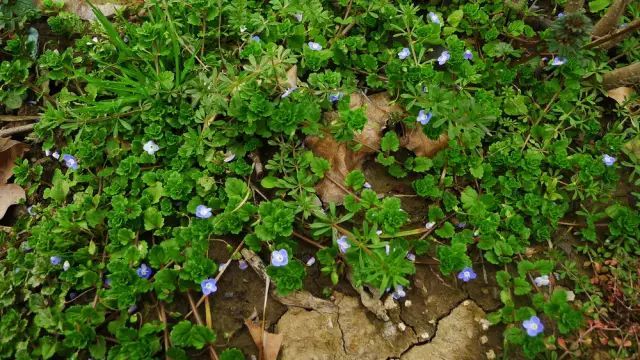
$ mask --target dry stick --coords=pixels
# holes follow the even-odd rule
[[[37,115],[23,115],[25,116],[17,115],[15,116],[11,115],[0,115],[0,121],[10,122],[23,121],[39,120],[41,116]]]
[[[613,31],[617,25],[619,19],[623,15],[630,0],[616,0],[609,8],[599,21],[595,24],[593,29],[591,35],[595,37],[599,37],[604,36]]]
[[[263,317],[261,327],[261,331],[262,345],[259,351],[259,355],[261,360],[264,358],[264,349],[266,349],[266,342],[267,340],[265,334],[265,327],[267,307],[268,296],[270,283],[270,278],[267,276],[265,279],[265,287],[263,307]]]
[[[28,125],[19,126],[3,130],[0,130],[0,137],[6,137],[12,135],[30,131],[34,128],[35,124],[26,124]]]
[[[640,61],[639,61],[621,68],[619,68],[611,71],[603,75],[603,86],[606,90],[610,90],[621,86],[634,85],[640,82]]]
[[[190,290],[187,290],[187,296],[195,318],[196,318],[197,323],[202,326],[204,324],[198,312],[192,296]],[[217,353],[213,345],[209,344],[208,348],[209,348],[210,357],[215,360],[219,360]]]
[[[601,37],[584,46],[584,47],[588,49],[596,47],[603,44],[608,46],[609,42],[613,42],[613,46],[624,38],[623,35],[628,35],[632,32],[640,28],[640,19],[636,19],[630,23],[624,28]],[[618,39],[619,41],[614,41]]]
[[[164,336],[163,334],[165,350],[165,356],[166,360],[169,360],[170,358],[166,353],[167,353],[170,347],[170,345],[168,333],[168,326],[166,316],[166,314],[163,303],[160,301],[158,301],[159,308],[158,306],[157,310],[159,319],[164,325]]]

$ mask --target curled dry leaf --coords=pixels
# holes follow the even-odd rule
[[[418,156],[427,157],[431,157],[448,145],[449,137],[445,134],[441,134],[437,140],[432,140],[425,135],[420,127],[417,127],[408,131],[401,137],[401,146],[413,152]]]
[[[635,92],[633,88],[629,87],[617,87],[619,88],[612,89],[608,91],[607,92],[607,96],[615,100],[618,104],[622,104],[626,102]]]
[[[276,360],[282,344],[283,338],[283,334],[276,334],[265,331],[262,327],[262,324],[259,319],[246,319],[245,323],[255,344],[261,351],[262,356],[261,358],[265,360]]]
[[[358,151],[351,150],[347,143],[338,143],[333,137],[328,135],[322,138],[316,137],[308,137],[305,141],[306,145],[311,149],[316,156],[320,156],[328,160],[331,166],[330,170],[325,173],[325,177],[316,186],[317,193],[325,203],[330,202],[341,203],[347,193],[346,188],[342,185],[347,174],[354,170],[361,169],[363,163],[367,156],[378,151],[380,147],[381,134],[392,112],[403,112],[400,107],[391,103],[387,93],[379,93],[368,97],[359,93],[351,94],[350,101],[350,108],[355,109],[365,106],[368,120],[360,134],[356,135],[355,140],[363,145]],[[327,123],[335,121],[339,115],[336,111],[323,114]]]
[[[0,219],[3,218],[8,208],[13,205],[18,204],[20,200],[26,199],[26,195],[24,190],[18,185],[14,184],[0,184]]]
[[[13,171],[15,160],[23,155],[29,148],[23,143],[7,138],[0,138],[0,184],[5,184],[13,174]]]

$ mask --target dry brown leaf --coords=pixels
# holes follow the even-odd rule
[[[255,344],[261,351],[264,360],[276,360],[282,344],[283,339],[283,335],[271,333],[263,330],[261,323],[258,318],[257,320],[246,319],[245,323]]]
[[[11,206],[19,203],[19,200],[26,199],[26,195],[24,190],[18,185],[14,184],[0,184],[0,219],[2,219],[6,213],[7,209]]]
[[[306,145],[311,149],[316,156],[321,156],[330,162],[331,168],[316,186],[317,193],[325,203],[330,202],[341,203],[347,192],[343,185],[346,175],[353,170],[360,169],[367,156],[379,150],[382,131],[385,127],[391,113],[403,111],[400,107],[391,103],[387,93],[379,93],[368,97],[358,93],[350,95],[350,109],[356,109],[366,105],[366,115],[369,121],[365,125],[361,133],[354,138],[363,145],[358,151],[351,150],[347,144],[337,142],[333,137],[328,135],[322,138],[314,137],[308,137],[305,141]],[[324,114],[326,122],[330,123],[338,118],[338,112],[329,112]]]
[[[78,15],[81,19],[91,21],[95,21],[96,17],[91,8],[85,1],[81,0],[66,0],[65,3],[64,10]],[[97,8],[107,17],[115,14],[117,10],[123,6],[119,4],[113,3],[107,3],[103,4],[95,4],[96,8]],[[36,6],[40,9],[44,8],[42,0],[36,0]]]
[[[427,157],[431,157],[447,146],[449,139],[448,134],[441,134],[439,138],[436,140],[429,139],[423,132],[421,128],[417,127],[406,132],[404,136],[401,139],[401,146],[413,152],[418,156]]]
[[[23,155],[28,149],[26,144],[7,138],[0,138],[0,184],[6,184],[9,179],[13,175],[13,171],[15,160]]]
[[[635,92],[633,88],[629,87],[617,87],[619,88],[612,89],[608,91],[607,92],[608,97],[609,97],[615,100],[618,104],[622,104],[626,102],[634,93]]]

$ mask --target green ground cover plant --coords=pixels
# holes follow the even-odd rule
[[[96,22],[86,22],[54,1],[37,10],[23,1],[1,0],[2,62],[0,66],[0,104],[8,113],[35,101],[42,111],[32,138],[48,154],[44,161],[19,160],[14,181],[27,190],[29,214],[18,219],[11,232],[0,232],[0,358],[144,359],[164,357],[183,360],[214,343],[218,335],[210,324],[179,317],[142,318],[136,307],[178,303],[196,294],[195,301],[216,292],[220,265],[207,256],[214,237],[230,239],[229,257],[240,261],[237,245],[251,249],[268,262],[267,272],[282,296],[303,289],[308,259],[298,256],[301,247],[314,246],[321,271],[336,285],[348,275],[354,286],[367,285],[400,298],[412,284],[416,256],[434,256],[442,276],[475,282],[482,266],[493,267],[502,307],[487,316],[493,325],[503,327],[503,357],[558,358],[587,355],[592,349],[583,336],[612,327],[637,332],[637,313],[622,321],[615,316],[617,303],[638,310],[638,256],[640,252],[639,121],[634,94],[619,104],[608,98],[606,91],[637,78],[611,74],[640,58],[639,38],[631,32],[614,35],[637,24],[640,6],[631,2],[590,1],[574,11],[572,1],[525,2],[492,0],[431,2],[348,0],[195,1],[156,0],[133,6],[108,18],[95,8]],[[349,107],[351,98],[365,90],[368,95],[384,91],[403,110],[393,114],[372,159],[400,181],[408,182],[429,207],[419,222],[411,221],[399,197],[375,192],[360,169],[349,172],[341,186],[347,194],[341,204],[323,204],[314,186],[329,175],[332,164],[303,143],[306,137],[330,137],[356,151],[364,146],[358,139],[368,120],[364,110]],[[447,147],[431,157],[418,156],[402,147],[399,129],[420,131],[431,139],[447,136]],[[635,335],[619,341],[603,333],[600,346],[617,357],[631,357],[639,345]],[[620,3],[624,5],[613,30],[593,38],[601,17]],[[578,259],[590,259],[590,264],[609,264],[615,279],[589,278]],[[68,38],[65,46],[48,45],[30,24],[42,20],[52,34]],[[575,232],[572,258],[558,246],[559,237]],[[238,349],[229,349],[215,355],[224,360],[245,359]],[[331,124],[322,114],[337,112]],[[612,301],[610,287],[620,291]]]

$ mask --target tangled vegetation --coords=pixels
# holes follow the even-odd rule
[[[109,19],[96,9],[97,22],[85,22],[53,0],[36,10],[24,1],[1,1],[0,105],[9,113],[33,102],[42,114],[31,137],[49,156],[39,161],[20,160],[14,170],[15,182],[27,190],[29,214],[18,219],[10,232],[0,232],[0,359],[45,358],[146,359],[164,356],[181,360],[217,341],[207,298],[216,292],[220,265],[209,257],[210,243],[219,237],[227,240],[231,260],[240,260],[239,247],[249,248],[271,264],[266,271],[282,296],[302,289],[308,260],[299,256],[299,247],[317,247],[317,264],[335,285],[343,279],[402,297],[416,270],[415,257],[435,257],[442,276],[472,282],[485,266],[500,287],[501,308],[487,316],[491,323],[504,329],[504,357],[557,358],[588,355],[598,347],[616,357],[631,357],[638,347],[638,257],[640,253],[639,118],[633,95],[618,104],[607,97],[607,89],[638,85],[633,60],[640,58],[639,38],[633,36],[640,10],[638,3],[595,0],[571,10],[576,1],[550,1],[530,6],[527,2],[494,0],[429,2],[374,0],[242,0],[157,0],[129,7]],[[375,191],[360,168],[353,169],[339,182],[332,178],[335,164],[307,141],[312,138],[332,138],[352,153],[371,148],[360,137],[370,120],[366,106],[352,107],[354,98],[384,92],[392,108],[371,159],[386,168],[391,176],[409,183],[429,207],[417,222],[402,208],[401,197]],[[411,132],[446,142],[446,147],[433,155],[407,150],[404,137]],[[171,305],[188,299],[207,309],[206,322],[186,317]],[[340,202],[325,204],[315,185],[330,179],[342,193]],[[30,24],[45,20],[48,30],[66,40],[47,43]],[[224,360],[245,359],[236,348],[215,355]],[[600,21],[622,4],[612,26],[603,30]],[[582,263],[610,270],[591,275]],[[143,316],[135,307],[154,309]],[[170,315],[155,308],[173,308]]]

